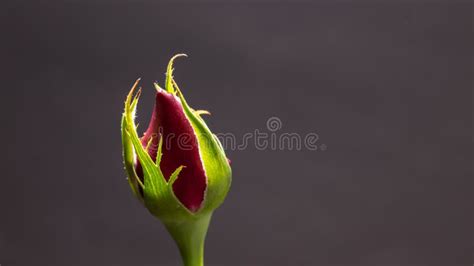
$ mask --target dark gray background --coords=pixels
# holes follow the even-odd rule
[[[257,129],[265,130],[265,121],[272,116],[278,116],[284,124],[281,132],[318,133],[327,151],[259,151],[253,148],[242,151],[229,151],[234,173],[233,186],[224,205],[216,212],[208,235],[206,253],[207,265],[472,265],[472,99],[473,47],[472,3],[467,1],[366,2],[356,4],[350,1],[302,3],[163,4],[144,1],[87,3],[42,1],[38,3],[1,4],[2,146],[2,183],[0,187],[0,265],[88,265],[181,265],[177,249],[161,225],[131,196],[122,167],[119,123],[125,96],[135,78],[142,77],[144,87],[138,121],[146,125],[153,102],[153,80],[163,81],[167,61],[176,52],[187,52],[191,57],[176,62],[176,78],[192,106],[210,110],[209,125],[216,132],[231,132],[239,136]]]

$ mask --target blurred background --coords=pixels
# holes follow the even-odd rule
[[[351,265],[473,265],[472,166],[473,5],[471,1],[329,1],[289,3],[285,1],[176,3],[152,1],[72,1],[22,1],[0,3],[2,102],[2,175],[0,189],[0,262],[2,266],[25,265],[45,266],[64,265],[98,266],[181,265],[177,248],[161,224],[134,199],[126,181],[121,158],[120,119],[126,94],[136,78],[141,77],[144,90],[138,111],[142,131],[148,122],[154,97],[153,80],[163,84],[166,65],[173,53],[184,52],[190,56],[175,63],[175,77],[191,106],[212,112],[206,119],[212,131],[232,133],[239,136],[257,129],[265,131],[268,117],[277,117],[283,122],[280,132],[317,133],[326,150],[291,151],[259,150],[252,146],[242,151],[228,150],[233,168],[233,185],[226,201],[215,213],[207,238],[206,261],[208,266]]]

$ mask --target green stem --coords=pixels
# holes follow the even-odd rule
[[[204,244],[207,231],[210,221],[212,213],[204,214],[192,220],[165,222],[165,226],[177,244],[182,258],[184,266],[204,266]]]

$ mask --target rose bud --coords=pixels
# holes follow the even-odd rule
[[[177,243],[186,266],[203,265],[203,249],[205,237],[212,213],[224,200],[230,187],[231,181],[231,169],[222,146],[216,136],[211,132],[201,116],[207,112],[193,109],[189,106],[173,78],[173,60],[185,54],[178,54],[171,59],[168,65],[166,76],[165,89],[161,89],[155,82],[156,94],[156,99],[149,125],[143,136],[139,138],[134,120],[135,113],[141,89],[135,93],[139,79],[135,82],[125,101],[125,109],[122,119],[122,134],[123,156],[129,184],[134,194],[152,214],[161,220]]]

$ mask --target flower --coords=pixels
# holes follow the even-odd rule
[[[135,82],[125,101],[125,109],[122,119],[122,134],[123,156],[129,184],[135,195],[153,215],[160,219],[177,242],[186,265],[201,265],[196,261],[202,261],[202,252],[204,240],[212,213],[224,200],[231,185],[231,169],[222,146],[217,137],[210,131],[201,115],[209,113],[205,111],[192,109],[187,103],[173,77],[173,60],[185,54],[178,54],[171,58],[166,73],[165,90],[155,83],[156,93],[156,100],[150,122],[143,136],[139,139],[134,119],[136,108],[141,91],[135,92],[140,79]]]

